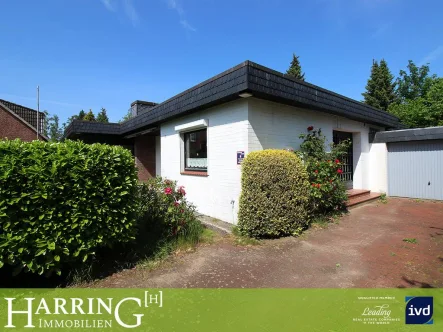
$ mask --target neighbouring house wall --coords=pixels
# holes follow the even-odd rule
[[[24,141],[32,141],[37,139],[36,135],[36,131],[32,129],[21,121],[15,116],[9,112],[0,107],[0,139],[5,138],[12,140],[18,138]],[[41,137],[40,139],[45,139]]]
[[[156,176],[156,136],[151,136],[144,135],[134,138],[134,150],[135,162],[138,169],[138,174],[139,180],[144,181],[148,179]]]
[[[247,100],[237,100],[168,122],[161,125],[161,175],[166,178],[178,181],[178,185],[184,185],[189,201],[196,205],[199,212],[231,223],[237,223],[238,203],[241,186],[241,166],[237,164],[237,151],[247,151],[248,145],[248,104]],[[181,175],[181,142],[180,133],[175,131],[174,127],[202,119],[208,120],[207,140],[208,176]]]
[[[353,184],[355,189],[364,189],[375,188],[378,186],[370,182],[379,180],[371,176],[371,144],[369,144],[369,127],[380,128],[345,118],[324,113],[314,110],[302,109],[277,103],[251,98],[249,101],[248,151],[275,148],[279,149],[290,147],[297,151],[302,141],[298,136],[302,133],[307,133],[307,127],[314,126],[316,129],[321,128],[323,133],[326,137],[328,146],[332,141],[333,130],[353,132],[354,176]]]

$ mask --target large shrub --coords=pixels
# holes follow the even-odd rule
[[[98,247],[110,246],[118,242],[128,242],[134,238],[136,230],[136,215],[138,204],[136,197],[137,182],[136,171],[130,151],[120,147],[97,144],[88,145],[81,142],[49,143],[38,141],[27,143],[16,141],[0,141],[0,266],[7,264],[15,266],[17,272],[22,270],[40,274],[54,272],[61,273],[62,267],[74,262],[85,261],[92,256]]]
[[[350,141],[344,141],[338,144],[330,144],[330,151],[326,151],[326,139],[320,129],[316,130],[312,127],[307,127],[308,134],[301,134],[300,137],[304,140],[300,147],[298,154],[303,159],[308,171],[309,178],[311,185],[309,192],[310,196],[311,211],[315,215],[325,215],[339,211],[344,210],[347,199],[346,190],[343,182],[340,177],[342,173],[342,164],[341,159],[345,156],[350,145]]]
[[[238,227],[240,232],[245,235],[258,238],[263,237],[269,238],[297,234],[307,227],[308,223],[309,191],[309,185],[308,176],[300,158],[293,153],[282,150],[263,150],[249,153],[242,163],[242,177],[241,181],[242,189],[240,198],[239,217]]]
[[[176,182],[171,180],[156,177],[140,184],[139,189],[141,213],[139,224],[140,229],[139,236],[142,238],[146,236],[150,238],[155,237],[161,241],[166,241],[183,238],[188,242],[195,243],[198,241],[203,230],[201,223],[196,219],[196,209],[191,203],[186,200],[186,192],[184,186],[177,186]],[[155,241],[157,239],[150,239]]]

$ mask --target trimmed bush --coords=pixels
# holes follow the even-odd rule
[[[49,143],[38,141],[27,143],[16,141],[0,141],[0,266],[8,264],[16,267],[16,272],[24,271],[41,274],[55,272],[60,275],[62,267],[75,262],[84,262],[90,258],[98,247],[109,247],[116,243],[130,241],[135,238],[138,202],[136,198],[137,182],[136,170],[133,157],[129,151],[121,147],[98,144],[87,145],[81,142]]]
[[[244,235],[257,238],[273,238],[282,236],[298,234],[308,226],[309,184],[307,172],[299,157],[293,153],[282,150],[265,150],[248,153],[242,164],[242,177],[241,181],[242,189],[240,200],[238,229]]]

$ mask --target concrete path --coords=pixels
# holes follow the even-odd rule
[[[390,198],[387,204],[376,202],[353,209],[336,224],[330,224],[327,228],[314,227],[299,238],[288,238],[276,240],[268,240],[257,246],[238,246],[232,237],[221,237],[213,244],[200,246],[195,252],[176,256],[168,263],[154,271],[138,269],[123,271],[91,285],[95,287],[229,287],[233,288],[262,287],[320,287],[324,288],[371,287],[443,287],[443,202],[437,202]]]

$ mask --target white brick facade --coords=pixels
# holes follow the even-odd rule
[[[307,132],[306,128],[311,125],[317,128],[321,128],[329,143],[332,142],[332,130],[353,132],[354,154],[354,188],[378,191],[387,191],[383,168],[377,165],[384,163],[385,152],[380,144],[369,144],[368,136],[370,125],[312,110],[306,110],[253,98],[249,98],[235,101],[211,108],[162,124],[160,136],[160,148],[161,170],[158,174],[164,177],[178,181],[179,185],[184,185],[188,194],[188,199],[196,205],[199,212],[231,223],[237,224],[238,202],[240,193],[241,167],[236,162],[237,151],[247,152],[264,149],[292,147],[294,150],[298,149],[301,142],[299,135]],[[181,141],[180,134],[174,128],[181,125],[203,119],[208,119],[207,135],[208,177],[181,175]]]

